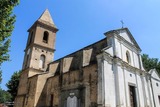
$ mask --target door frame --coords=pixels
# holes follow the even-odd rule
[[[128,83],[128,91],[129,97],[130,107],[131,105],[131,101],[130,88],[132,87],[134,90],[133,94],[134,92],[134,97],[133,95],[134,99],[134,103],[135,103],[134,107],[138,107],[137,101],[138,103],[137,98],[137,89],[136,85],[132,83]]]

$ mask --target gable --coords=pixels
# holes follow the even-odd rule
[[[159,76],[158,72],[154,69],[151,69],[149,72],[153,78],[158,79],[160,79]]]
[[[117,31],[118,35],[119,35],[124,39],[136,47],[141,50],[139,46],[134,38],[128,29],[129,28],[121,28],[123,29],[118,29]]]
[[[125,39],[127,41],[132,44],[134,44],[128,33],[124,30],[120,30],[122,31],[119,31],[119,35]]]

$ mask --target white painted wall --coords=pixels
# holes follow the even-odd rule
[[[130,84],[134,84],[136,87],[136,82],[134,73],[132,72],[127,71],[129,70],[124,69],[125,77],[126,90],[126,94],[127,102],[126,102],[128,107],[129,105],[130,107],[130,101],[129,90],[129,86]]]
[[[123,107],[129,107],[130,105],[129,87],[129,85],[133,85],[136,87],[137,105],[139,107],[145,107],[148,103],[148,105],[150,104],[148,96],[149,95],[145,93],[148,93],[147,85],[144,77],[138,73],[136,72],[138,71],[132,71],[128,69],[122,67],[116,64],[116,65],[108,63],[105,59],[104,61],[104,65],[103,68],[104,76],[105,100],[105,106],[116,107],[116,106]],[[144,85],[145,87],[142,86]]]
[[[154,102],[152,103],[154,103],[156,107],[160,107],[160,99],[157,97],[160,96],[160,79],[157,72],[154,70],[153,70],[151,74],[151,81],[152,89],[154,90],[150,90],[154,93],[153,94],[154,99],[153,97]]]
[[[150,106],[150,100],[149,95],[150,97],[148,87],[147,88],[148,83],[147,81],[148,81],[146,77],[143,77],[144,83],[143,82],[144,86],[145,90],[144,88],[146,95],[146,99],[145,97],[146,103],[145,101],[146,105],[146,106]]]
[[[156,107],[160,107],[160,103],[158,97],[159,95],[160,97],[160,82],[153,79],[151,79],[153,89],[154,93],[153,93]],[[159,86],[156,85],[157,83],[158,85]]]
[[[107,107],[130,107],[130,98],[129,87],[130,85],[135,86],[136,93],[137,107],[154,107],[154,101],[156,106],[156,107],[160,107],[160,103],[158,97],[159,95],[160,97],[160,79],[158,75],[157,77],[157,74],[152,72],[152,75],[151,82],[148,77],[147,78],[148,73],[144,72],[144,67],[143,69],[142,61],[139,50],[134,47],[134,43],[128,34],[125,31],[119,32],[120,36],[124,39],[120,39],[116,36],[109,36],[108,44],[110,44],[104,50],[104,52],[109,53],[107,54],[103,54],[103,58],[101,58],[101,62],[98,62],[99,64],[101,68],[99,68],[101,71],[99,78],[101,79],[101,83],[97,83],[102,87],[98,88],[98,92],[102,94],[97,96],[99,96],[98,99],[100,99],[101,95],[103,97],[102,93],[104,93],[104,106]],[[115,56],[121,59],[122,61],[118,60],[117,61],[115,60],[111,62],[104,58],[106,55],[110,54],[112,57]],[[131,61],[132,62],[128,63],[126,58],[126,54],[127,50],[129,52]],[[100,90],[101,89],[105,92],[101,92]],[[122,64],[123,61],[127,63]],[[126,43],[127,40],[130,43]],[[152,89],[153,87],[153,91],[152,93]]]
[[[119,66],[117,66],[117,72],[118,70],[117,75],[118,73],[117,79],[117,83],[115,88],[119,87],[118,88],[120,89],[116,92],[119,94],[119,98],[116,100],[120,100],[118,101],[118,105],[120,105],[122,107],[126,107],[126,90],[125,77],[124,70]]]
[[[138,57],[138,53],[132,52],[133,56],[134,65],[135,67],[140,69],[139,58]]]
[[[116,107],[116,102],[115,101],[116,97],[115,92],[115,79],[114,75],[115,77],[114,72],[112,69],[114,68],[112,68],[112,64],[110,64],[106,61],[104,59],[104,82],[105,86],[104,84],[105,88],[104,86],[105,90],[105,106],[108,107]]]
[[[139,73],[137,76],[137,81],[138,85],[137,83],[138,90],[139,94],[138,92],[139,96],[139,106],[141,107],[145,107],[145,94],[143,84],[142,78],[143,78]]]
[[[127,62],[126,56],[126,52],[128,51],[130,55],[131,62],[130,65],[132,65],[134,67],[139,68],[140,64],[139,66],[139,57],[138,59],[139,52],[137,52],[131,47],[133,46],[125,46],[127,45],[122,42],[123,41],[120,42],[116,37],[115,40],[115,47],[116,51],[115,49],[116,56],[120,58],[124,61]]]

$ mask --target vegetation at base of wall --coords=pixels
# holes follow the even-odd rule
[[[12,98],[11,97],[11,101],[15,101],[14,100],[17,94],[19,82],[21,70],[19,71],[14,72],[12,76],[11,77],[11,78],[6,85],[8,89],[7,91],[11,94]]]
[[[145,54],[143,54],[142,57],[143,66],[146,71],[150,71],[152,69],[156,69],[159,74],[160,74],[160,62],[158,58],[150,58],[149,55]]]

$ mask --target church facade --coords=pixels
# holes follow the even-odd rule
[[[97,42],[83,48],[77,51],[57,60],[52,61],[54,56],[55,48],[55,41],[57,29],[48,10],[45,10],[38,20],[34,23],[28,31],[29,33],[28,40],[26,46],[23,65],[18,91],[14,107],[160,107],[160,78],[158,74],[155,69],[148,72],[144,70],[140,53],[141,49],[132,35],[128,29],[129,28],[123,28],[106,32],[105,34],[105,38]]]

